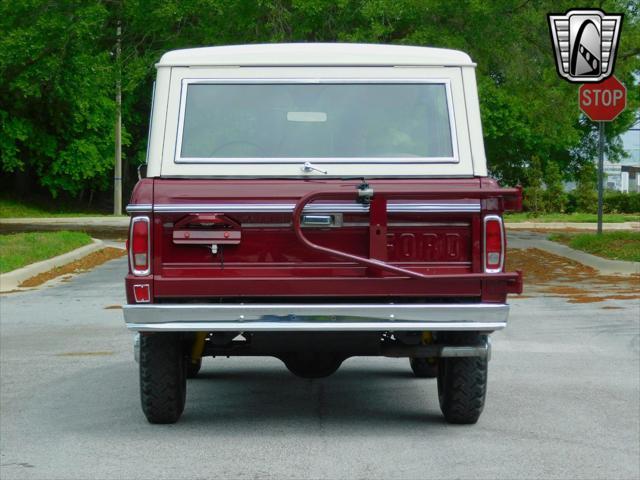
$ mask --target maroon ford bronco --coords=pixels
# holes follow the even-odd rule
[[[136,186],[127,210],[131,216],[125,314],[126,327],[135,332],[143,412],[151,423],[175,423],[184,411],[187,381],[198,374],[204,356],[275,356],[295,375],[313,379],[330,375],[350,356],[406,357],[416,377],[436,377],[440,406],[448,423],[475,423],[484,407],[490,351],[489,334],[506,326],[508,313],[507,294],[522,292],[521,273],[504,271],[506,243],[502,212],[521,209],[520,188],[501,188],[487,176],[474,67],[468,55],[453,50],[383,45],[327,44],[291,44],[201,48],[169,52],[160,59],[154,93],[146,174]]]

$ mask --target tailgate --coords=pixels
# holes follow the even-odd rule
[[[475,178],[454,180],[371,180],[368,184],[374,195],[368,199],[357,193],[362,180],[325,180],[155,179],[153,189],[153,261],[154,293],[155,298],[298,297],[480,297],[483,293],[484,276],[481,263],[482,219],[485,214],[500,214],[511,202],[493,182]],[[493,279],[510,283],[504,273]]]

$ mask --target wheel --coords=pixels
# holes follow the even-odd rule
[[[288,355],[282,359],[289,371],[298,376],[304,378],[319,378],[326,377],[334,373],[340,366],[344,359],[329,353],[311,353],[307,354],[297,353]]]
[[[484,407],[487,385],[488,359],[478,357],[455,357],[453,358],[440,358],[438,366],[437,383],[440,408],[447,422],[455,424],[472,424],[476,423]],[[453,345],[471,345],[480,343],[485,338],[477,334],[459,334],[445,338],[445,343]]]
[[[142,335],[140,345],[140,388],[142,409],[149,423],[160,424],[175,423],[183,412],[186,396],[186,368],[183,347],[179,334],[169,333],[158,333],[149,335]]]
[[[198,374],[201,368],[202,363],[202,359],[200,359],[196,362],[194,362],[190,359],[186,359],[186,378],[190,379],[195,378]]]
[[[436,359],[426,358],[410,357],[410,365],[413,372],[416,377],[421,378],[436,378],[438,371],[438,364]]]

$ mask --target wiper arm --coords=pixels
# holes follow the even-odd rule
[[[323,170],[313,166],[309,161],[305,162],[302,168],[303,172],[307,173],[311,173],[312,171],[316,171],[320,173],[326,174],[329,173],[325,170]]]

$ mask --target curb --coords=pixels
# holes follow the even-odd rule
[[[52,258],[31,264],[26,266],[0,275],[0,293],[16,290],[22,282],[34,276],[64,265],[72,262],[101,249],[105,246],[103,240],[93,239],[93,243],[83,246],[71,251]]]

